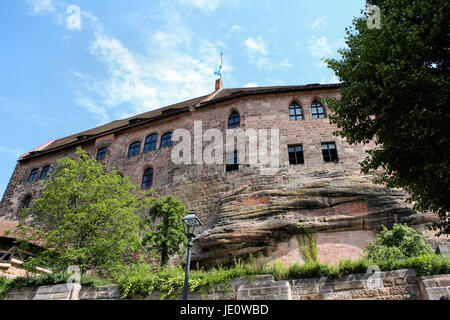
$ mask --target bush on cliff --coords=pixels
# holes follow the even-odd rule
[[[405,259],[434,253],[430,245],[429,245],[425,236],[419,231],[407,226],[406,224],[394,224],[392,229],[387,229],[384,225],[381,232],[377,234],[376,240],[374,243],[370,243],[366,251],[367,259],[376,263],[384,263],[388,261],[392,261]]]

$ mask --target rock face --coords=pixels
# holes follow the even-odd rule
[[[318,246],[319,258],[322,262],[336,263],[342,258],[357,258],[369,241],[374,240],[374,235],[383,225],[390,226],[395,223],[406,223],[412,225],[422,224],[431,221],[431,215],[414,214],[410,207],[405,201],[406,193],[401,190],[388,189],[372,183],[374,176],[352,176],[337,173],[318,172],[302,175],[297,179],[291,179],[287,182],[275,184],[276,188],[271,188],[272,184],[252,186],[231,191],[225,196],[221,197],[216,221],[196,239],[196,243],[193,260],[205,265],[224,264],[233,261],[233,257],[243,257],[251,254],[256,255],[261,254],[290,263],[303,261],[297,241],[299,235],[312,234]],[[280,243],[287,243],[287,248],[283,249]]]

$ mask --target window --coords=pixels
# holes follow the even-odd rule
[[[157,135],[158,134],[154,133],[150,135],[145,139],[144,149],[143,152],[146,152],[157,149],[156,148],[157,139]]]
[[[161,136],[160,147],[161,148],[168,147],[172,146],[172,132],[168,132],[170,133],[165,133],[165,134]]]
[[[35,181],[37,176],[38,170],[37,168],[33,169],[32,169],[29,176],[27,181],[30,182],[31,182]]]
[[[239,169],[238,158],[238,152],[236,151],[235,150],[233,154],[229,154],[227,155],[226,164],[226,172],[229,172],[234,171]]]
[[[22,209],[23,208],[29,208],[30,206],[31,200],[31,196],[26,196],[23,201]]]
[[[240,116],[238,112],[234,111],[235,112],[232,112],[228,120],[228,129],[237,128],[235,127],[240,127]]]
[[[39,179],[45,179],[47,177],[50,167],[50,165],[46,165],[48,166],[44,166],[39,177]]]
[[[325,162],[336,162],[338,161],[338,157],[337,150],[335,143],[334,142],[332,143],[322,143],[322,148],[323,158]]]
[[[325,118],[325,113],[324,108],[322,104],[316,100],[315,99],[311,105],[312,118],[315,119],[321,119]]]
[[[288,146],[289,162],[291,165],[304,164],[304,158],[302,145],[294,145],[292,146]]]
[[[107,147],[103,147],[99,149],[98,150],[96,157],[96,160],[101,160],[105,158],[107,150]]]
[[[294,102],[289,106],[289,110],[290,120],[303,120],[303,114],[300,105],[295,102]]]
[[[136,155],[139,154],[140,150],[140,141],[136,141],[131,144],[128,151],[128,157],[131,157]]]
[[[144,171],[142,183],[141,187],[144,189],[150,188],[152,185],[153,173],[153,169],[151,168],[149,168]]]

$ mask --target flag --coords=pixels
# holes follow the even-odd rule
[[[214,75],[220,76],[221,78],[222,72],[222,55],[221,53],[221,57],[218,65],[214,73]]]
[[[219,64],[217,67],[215,72],[214,73],[215,75],[220,76],[221,74],[222,66]]]

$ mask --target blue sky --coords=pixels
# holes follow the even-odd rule
[[[338,82],[333,73],[321,61],[321,57],[337,57],[336,49],[344,47],[345,29],[364,7],[364,0],[333,1],[329,0],[161,0],[70,0],[66,2],[55,0],[0,0],[0,104],[1,124],[0,161],[0,195],[4,192],[19,156],[52,139],[57,139],[115,120],[212,92],[214,88],[214,72],[222,51],[224,55],[223,78],[225,88]],[[73,19],[76,15],[73,5],[80,9],[80,20]]]

